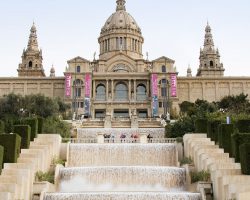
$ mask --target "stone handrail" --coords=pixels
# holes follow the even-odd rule
[[[140,143],[140,138],[104,138],[104,143]],[[97,138],[65,138],[64,137],[63,142],[76,143],[98,143]],[[175,143],[176,141],[176,139],[174,138],[148,138],[147,141],[149,143]]]

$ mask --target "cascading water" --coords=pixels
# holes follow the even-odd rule
[[[75,188],[76,191],[81,192],[88,190],[90,185],[95,186],[90,190],[94,190],[113,191],[138,191],[148,189],[145,191],[152,191],[159,190],[158,188],[163,191],[179,190],[183,188],[185,183],[185,171],[183,168],[171,167],[154,167],[128,166],[116,167],[111,166],[107,167],[91,167],[69,168],[60,170],[60,192],[70,192],[69,186],[77,180],[77,185]],[[86,186],[86,183],[91,184]]]
[[[94,192],[90,193],[69,193],[47,194],[45,199],[48,200],[57,200],[61,199],[66,200],[200,200],[200,196],[197,194],[181,192],[175,193],[155,192],[107,192],[97,193]]]
[[[155,144],[135,144],[128,143],[130,144],[84,144],[86,145],[78,144],[71,144],[69,148],[69,154],[68,165],[69,167],[90,166],[152,166],[176,166],[177,162],[177,149],[175,144],[161,144],[163,143]]]
[[[60,169],[58,181],[59,181],[57,193],[51,193],[45,194],[44,200],[200,200],[200,195],[198,194],[185,192],[185,169],[176,167],[177,161],[177,149],[175,144],[152,143],[148,144],[127,143],[113,144],[70,144],[67,163],[68,167]]]

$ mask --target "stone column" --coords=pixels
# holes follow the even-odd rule
[[[232,82],[229,82],[229,95],[232,95]]]
[[[147,80],[146,84],[146,88],[147,92],[146,90],[147,99],[148,101],[149,96],[149,92],[150,88],[149,84],[149,80]]]
[[[109,83],[107,78],[106,81],[106,101],[108,101],[108,97],[109,89]]]
[[[129,96],[129,101],[131,101],[131,80],[129,78],[129,88],[128,93],[129,91],[128,98]]]
[[[96,97],[96,83],[94,79],[93,82],[93,91],[92,89],[93,93],[93,101],[95,101]]]
[[[134,79],[134,99],[136,102],[136,79]]]
[[[112,78],[111,83],[111,99],[113,102],[114,98],[114,80]]]

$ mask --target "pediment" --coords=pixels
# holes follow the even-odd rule
[[[131,72],[135,72],[135,70],[136,62],[130,57],[125,54],[117,54],[119,55],[115,55],[105,62],[108,67],[107,71],[110,72],[124,72],[122,73]]]
[[[90,62],[90,61],[86,59],[79,56],[76,57],[67,61],[67,63],[83,63]]]
[[[167,57],[163,56],[158,58],[154,60],[152,61],[154,62],[162,62],[175,63],[175,61]]]

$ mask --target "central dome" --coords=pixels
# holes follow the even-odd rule
[[[113,29],[129,29],[139,32],[137,33],[141,33],[141,29],[140,28],[132,16],[124,10],[118,10],[109,17],[105,23],[101,31],[101,33],[104,33]]]
[[[100,46],[100,58],[105,60],[111,57],[116,53],[122,51],[131,57],[138,59],[142,59],[142,45],[144,40],[142,36],[140,28],[133,17],[126,11],[125,4],[125,0],[117,0],[116,3],[117,4],[116,8],[116,12],[111,15],[106,21],[104,25],[101,30],[100,36],[98,39]]]

